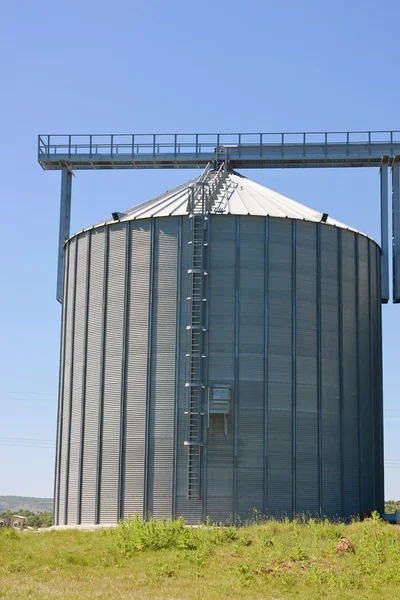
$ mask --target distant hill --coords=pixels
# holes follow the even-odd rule
[[[28,510],[35,513],[42,512],[52,512],[53,506],[53,498],[47,498],[26,497],[16,496],[0,496],[0,511],[17,511],[17,509],[24,510]]]
[[[0,511],[17,511],[17,509],[30,511],[34,513],[43,512],[52,512],[53,508],[53,498],[48,498],[26,497],[20,496],[0,496]],[[400,510],[400,501],[395,501],[391,500],[385,502],[385,513],[393,513],[397,510]]]

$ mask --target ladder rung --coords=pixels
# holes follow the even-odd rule
[[[202,419],[205,413],[201,411],[205,386],[203,378],[204,359],[206,358],[203,348],[204,335],[207,330],[205,326],[206,316],[203,303],[208,301],[204,293],[206,284],[205,280],[207,276],[206,265],[206,257],[204,248],[208,246],[206,223],[207,219],[205,213],[220,184],[216,181],[210,191],[203,187],[200,191],[195,185],[191,202],[192,234],[188,245],[192,248],[191,255],[191,264],[188,270],[190,290],[187,299],[191,304],[189,309],[190,323],[186,326],[190,336],[188,343],[189,349],[185,356],[190,359],[187,374],[188,380],[184,385],[189,389],[188,410],[184,413],[189,417],[188,426],[188,433],[189,439],[183,443],[189,447],[188,462],[188,498],[200,498],[200,480],[201,448],[204,444],[199,439],[202,435]],[[212,181],[216,174],[208,177],[208,182]]]

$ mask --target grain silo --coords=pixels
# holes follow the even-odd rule
[[[176,517],[181,515],[191,524],[207,518],[223,522],[235,516],[245,519],[253,509],[277,517],[305,512],[343,518],[383,508],[383,480],[380,249],[375,242],[362,234],[222,167],[217,173],[208,167],[201,177],[71,237],[65,245],[65,259],[55,505],[55,524],[112,523],[130,514]]]

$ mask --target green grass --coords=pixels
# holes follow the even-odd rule
[[[278,600],[285,598],[306,599],[400,599],[400,528],[372,519],[348,525],[310,520],[277,522],[267,521],[239,528],[207,525],[196,528],[185,528],[183,521],[144,522],[136,518],[112,530],[92,532],[77,531],[17,532],[10,530],[0,531],[0,598],[24,600],[63,599],[186,599],[262,599]],[[356,552],[347,552],[340,556],[336,556],[336,545],[344,534],[356,545]]]

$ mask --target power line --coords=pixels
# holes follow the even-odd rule
[[[35,448],[40,449],[48,449],[54,451],[55,449],[55,445],[43,445],[35,444],[37,445],[32,445],[17,443],[8,444],[6,443],[0,443],[0,447],[17,448],[22,448],[29,449],[31,450]]]
[[[56,444],[36,444],[21,442],[0,442],[1,447],[2,446],[21,446],[29,448],[39,447],[54,448]]]
[[[37,448],[44,448],[53,449],[55,448],[55,444],[54,440],[49,440],[30,438],[20,438],[4,437],[0,437],[0,446],[11,447]]]
[[[51,402],[55,403],[57,401],[56,400],[48,398],[41,398],[43,399],[37,398],[10,398],[0,397],[0,401],[5,402],[11,403],[14,402],[32,402],[36,403],[45,402]]]
[[[53,444],[55,443],[54,439],[52,440],[46,440],[38,438],[15,438],[8,436],[0,436],[0,441],[4,441],[7,442],[7,441],[12,442],[16,441],[17,442],[37,442]]]
[[[37,438],[18,438],[6,436],[0,436],[0,446],[11,447],[31,448],[50,449],[54,450],[56,445],[54,440],[45,439]],[[400,459],[394,458],[386,458],[384,462],[384,469],[400,469]]]
[[[14,391],[10,391],[0,390],[0,394],[11,394],[30,395],[44,395],[55,396],[59,395],[57,393],[41,392],[32,392]]]

